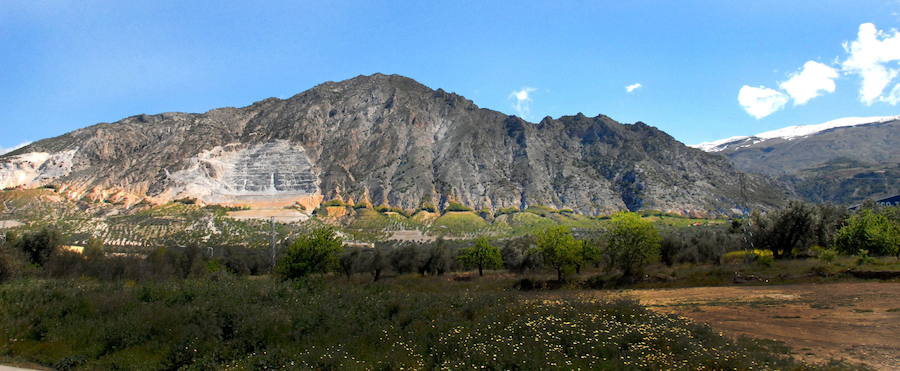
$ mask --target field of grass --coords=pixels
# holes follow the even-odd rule
[[[551,294],[510,291],[511,279],[458,280],[407,275],[372,284],[330,278],[294,283],[265,278],[228,278],[136,283],[23,279],[0,285],[0,355],[11,361],[34,362],[55,368],[114,369],[362,369],[687,369],[798,369],[811,367],[795,362],[781,344],[744,338],[730,340],[707,327],[678,317],[652,312],[631,301],[585,295],[579,290],[556,291]]]

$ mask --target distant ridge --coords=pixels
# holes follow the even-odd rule
[[[736,146],[745,145],[749,143],[755,144],[768,139],[775,139],[777,138],[790,140],[796,138],[810,135],[833,128],[854,126],[873,123],[880,123],[900,119],[900,115],[894,116],[849,117],[832,120],[821,124],[799,125],[790,126],[779,129],[772,130],[749,136],[735,136],[723,139],[690,145],[690,147],[696,148],[709,152],[718,152]]]
[[[793,126],[746,137],[739,137],[706,143],[696,146],[713,153],[725,156],[741,171],[763,174],[778,178],[798,195],[809,201],[848,204],[858,203],[866,199],[876,199],[900,194],[900,116],[884,116],[885,117],[844,118],[816,125]]]

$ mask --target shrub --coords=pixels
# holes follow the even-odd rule
[[[464,265],[477,267],[479,276],[483,276],[483,269],[498,268],[503,266],[503,260],[499,249],[491,244],[485,237],[481,237],[475,240],[474,246],[462,249],[458,258]]]
[[[652,223],[641,218],[638,214],[630,212],[620,212],[612,216],[610,229],[607,234],[607,252],[611,265],[620,269],[627,280],[634,277],[643,271],[643,266],[659,255],[661,238]]]
[[[837,253],[836,249],[830,248],[825,248],[817,245],[810,248],[810,249],[817,258],[827,263],[832,263],[837,257]]]
[[[856,264],[861,266],[862,265],[872,264],[874,261],[874,257],[873,259],[870,255],[869,257],[869,251],[865,249],[859,249],[856,255]]]
[[[338,254],[342,247],[342,241],[331,227],[322,227],[303,234],[289,245],[284,257],[279,261],[276,270],[281,276],[287,279],[301,278],[310,274],[325,273],[334,269],[338,263]]]
[[[860,250],[866,250],[873,255],[895,255],[900,256],[900,223],[891,220],[886,216],[868,209],[864,209],[850,217],[847,224],[838,231],[835,237],[835,243],[838,249],[847,254],[853,254]]]

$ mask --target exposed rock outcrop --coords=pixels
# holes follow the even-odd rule
[[[743,196],[739,174],[725,158],[685,146],[662,131],[640,122],[632,125],[621,124],[608,117],[565,116],[555,119],[547,117],[536,124],[477,106],[462,96],[428,88],[407,77],[378,74],[322,84],[286,100],[270,98],[242,108],[221,108],[201,114],[172,113],[133,116],[111,124],[100,124],[37,142],[0,157],[0,170],[16,166],[17,156],[70,153],[65,172],[41,172],[26,183],[19,182],[15,171],[0,172],[0,180],[7,186],[22,184],[29,186],[52,183],[74,190],[75,195],[113,190],[159,201],[190,197],[213,203],[251,203],[255,200],[283,198],[288,205],[292,199],[320,195],[326,200],[340,197],[412,210],[426,203],[443,207],[453,200],[478,209],[521,208],[537,204],[595,214],[619,210],[655,209],[684,213],[731,213],[747,207],[771,208],[786,198],[763,177],[745,176]]]

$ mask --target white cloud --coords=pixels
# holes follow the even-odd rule
[[[787,92],[793,100],[794,105],[802,105],[808,102],[808,101],[825,93],[833,93],[835,90],[835,80],[838,76],[838,71],[827,65],[813,61],[807,61],[801,70],[791,74],[788,80],[779,84],[780,88]]]
[[[627,93],[631,93],[637,89],[641,88],[643,84],[639,83],[635,83],[625,87],[625,89]]]
[[[745,85],[739,90],[738,101],[742,108],[749,114],[758,119],[765,117],[783,108],[790,98],[783,93],[773,89],[767,88],[763,86],[755,87]]]
[[[879,100],[893,105],[898,103],[900,93],[895,89],[886,97],[881,95],[892,80],[900,74],[900,69],[889,65],[900,60],[900,34],[896,29],[889,32],[879,31],[873,23],[865,23],[860,25],[857,40],[843,44],[845,50],[850,56],[840,64],[845,73],[859,75],[862,79],[862,85],[860,89],[860,101],[868,106]]]
[[[518,90],[511,92],[507,99],[513,100],[513,108],[518,115],[523,118],[527,118],[530,113],[532,99],[530,94],[538,90],[535,88],[526,86]]]
[[[31,143],[30,141],[28,142],[24,142],[14,146],[10,147],[0,147],[0,155],[2,155],[15,150],[19,148],[23,147]]]
[[[889,95],[885,96],[886,97],[881,98],[881,100],[892,105],[897,105],[900,101],[900,84],[895,84]]]

